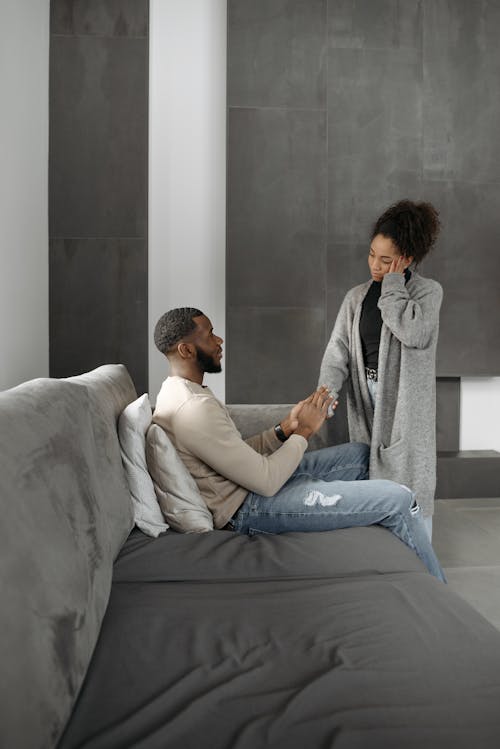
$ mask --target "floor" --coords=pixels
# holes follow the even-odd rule
[[[495,499],[456,499],[436,500],[433,527],[433,545],[447,577],[449,586],[471,604],[496,627],[500,630],[500,498]]]

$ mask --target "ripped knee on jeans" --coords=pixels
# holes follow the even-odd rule
[[[410,507],[410,512],[414,515],[418,514],[421,510],[421,509],[415,498],[413,491],[407,486],[402,484],[399,485],[408,492],[412,497],[412,501]]]
[[[318,504],[322,506],[331,506],[335,505],[342,499],[341,495],[337,494],[329,496],[322,493],[317,490],[311,490],[304,498],[304,504],[308,506],[314,506]]]

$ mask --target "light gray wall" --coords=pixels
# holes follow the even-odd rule
[[[0,145],[0,389],[5,389],[31,378],[48,375],[48,230],[47,207],[48,109],[49,0],[2,0],[0,7],[0,88],[1,94]]]
[[[422,273],[437,278],[445,288],[438,359],[438,375],[452,377],[496,375],[500,372],[500,295],[496,271],[498,222],[500,211],[500,143],[497,132],[500,115],[500,6],[496,3],[459,0],[278,0],[228,0],[228,164],[227,281],[228,319],[227,401],[232,402],[294,402],[315,386],[323,351],[345,291],[368,278],[366,258],[371,222],[392,202],[404,197],[430,200],[439,208],[444,228],[435,252],[422,268]]]
[[[127,365],[138,391],[146,392],[148,382],[147,335],[147,153],[148,131],[148,0],[51,0],[50,120],[50,373],[56,377],[73,375],[105,363],[119,362]]]
[[[153,402],[168,371],[167,359],[156,350],[153,340],[153,328],[158,318],[171,307],[192,306],[203,310],[210,318],[217,333],[225,339],[225,241],[226,89],[226,0],[150,0],[150,68],[149,219],[149,391]],[[224,375],[207,375],[206,383],[224,401]]]

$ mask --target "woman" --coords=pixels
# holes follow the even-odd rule
[[[335,400],[347,379],[348,426],[351,440],[370,444],[370,478],[387,478],[409,486],[414,492],[431,537],[436,475],[435,417],[435,360],[442,292],[441,286],[435,281],[422,277],[415,269],[434,245],[440,226],[437,210],[430,204],[403,200],[388,208],[373,226],[368,262],[372,280],[351,289],[344,299],[322,361],[319,381],[328,385]]]

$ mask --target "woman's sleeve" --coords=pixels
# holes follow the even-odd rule
[[[439,313],[443,294],[442,287],[437,282],[428,280],[424,287],[416,292],[414,297],[410,296],[403,274],[395,273],[385,275],[382,284],[382,291],[378,304],[383,321],[389,328],[395,337],[404,345],[410,348],[424,349],[428,346],[439,322]]]
[[[319,385],[325,384],[331,391],[333,398],[337,398],[343,385],[349,374],[349,342],[348,319],[348,297],[346,296],[339,311],[331,336],[324,353],[320,369]]]

